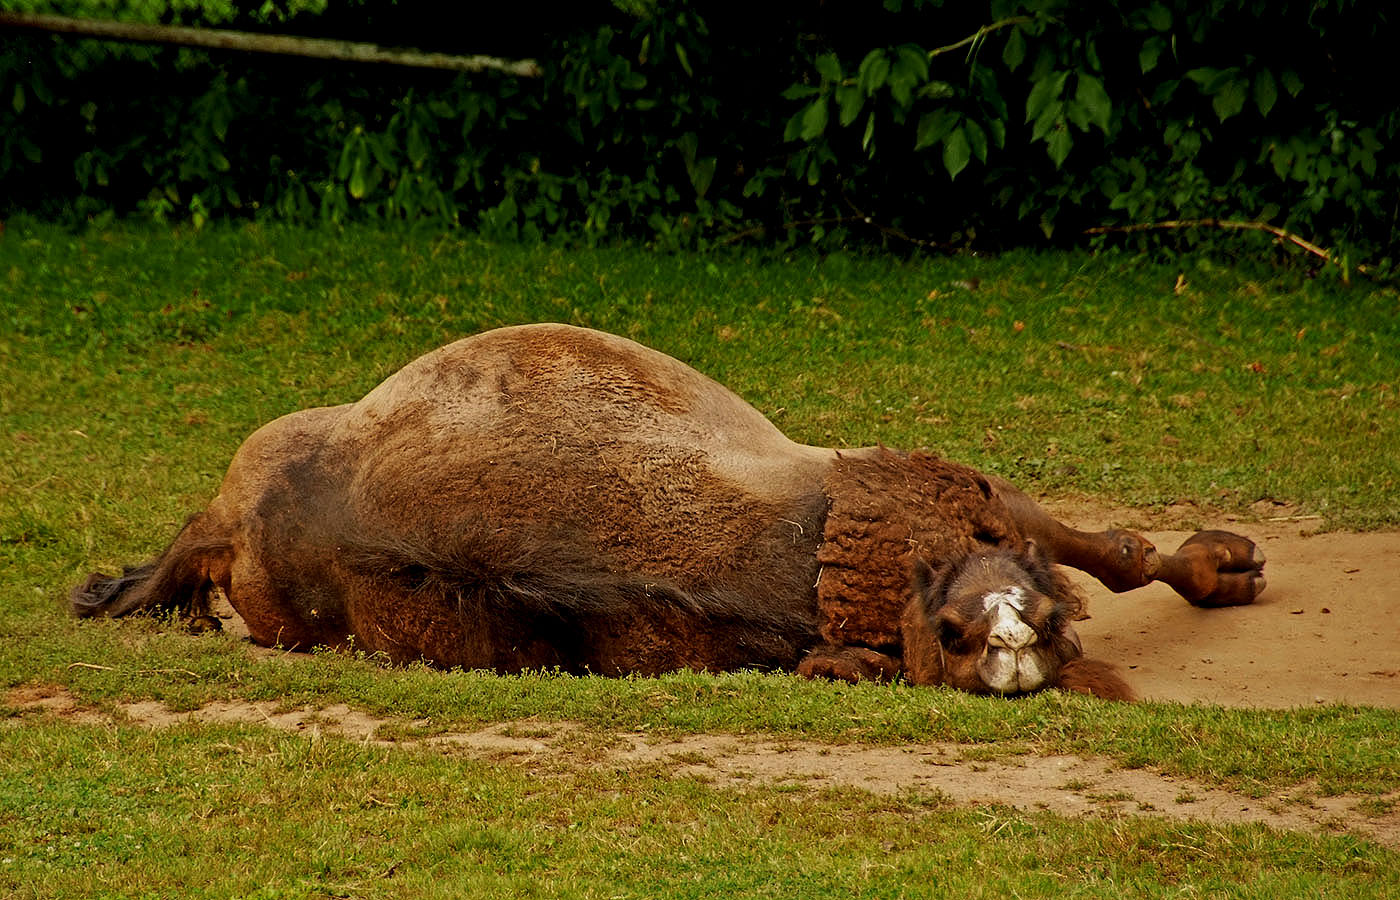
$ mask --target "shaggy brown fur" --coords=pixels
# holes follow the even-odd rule
[[[1016,524],[985,478],[972,469],[923,453],[897,454],[882,447],[864,456],[839,455],[825,482],[831,502],[817,559],[822,567],[818,583],[818,630],[824,641],[835,646],[859,645],[888,651],[900,645],[899,618],[908,600],[914,561],[920,559],[939,565],[1021,538]]]
[[[809,675],[889,678],[911,666],[911,642],[900,626],[914,560],[938,566],[1029,536],[1117,587],[1144,584],[1160,569],[1196,603],[1251,601],[1263,584],[1252,543],[1216,532],[1190,541],[1189,554],[1162,559],[1139,535],[1089,535],[1061,526],[1008,484],[931,456],[872,449],[838,452],[792,442],[738,396],[672,358],[611,335],[556,324],[503,328],[456,342],[411,362],[356,403],[295,413],[260,428],[240,447],[215,498],[155,561],[115,577],[95,575],[72,593],[72,611],[81,616],[122,615],[150,608],[201,612],[216,587],[229,597],[258,643],[296,648],[349,645],[402,660],[513,671],[536,666],[609,673],[795,666]]]

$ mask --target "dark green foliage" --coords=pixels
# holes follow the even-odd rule
[[[940,0],[762,4],[742,11],[684,0],[647,4],[533,6],[501,25],[456,24],[436,5],[365,0],[331,9],[316,0],[264,3],[148,0],[117,10],[118,17],[289,31],[467,53],[533,56],[545,65],[539,80],[331,63],[15,34],[0,49],[0,214],[21,210],[80,219],[139,211],[156,217],[265,216],[294,220],[427,219],[476,227],[495,237],[639,238],[674,247],[749,239],[888,240],[991,247],[1081,239],[1086,228],[1177,220],[1222,219],[1266,222],[1385,268],[1397,244],[1400,111],[1369,99],[1388,78],[1389,12],[1380,3],[1130,0],[1088,5],[1059,0],[944,5]],[[1132,238],[1187,243],[1251,239],[1193,226]],[[2,1],[1,7],[110,15],[105,4]]]

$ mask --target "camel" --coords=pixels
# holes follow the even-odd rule
[[[355,403],[294,412],[261,427],[238,448],[217,495],[154,560],[113,577],[96,573],[71,593],[71,611],[82,618],[167,610],[205,621],[215,591],[227,596],[257,644],[295,649],[347,647],[447,668],[653,674],[674,670],[776,669],[848,681],[893,679],[1005,696],[1056,687],[1126,701],[1133,691],[1111,664],[1085,658],[1073,626],[1084,602],[1058,566],[1078,567],[1118,593],[1163,580],[1193,605],[1215,607],[1252,603],[1265,587],[1263,553],[1247,538],[1220,530],[1197,533],[1169,556],[1132,531],[1084,532],[1061,523],[1008,482],[928,453],[873,447],[840,450],[795,443],[738,395],[677,360],[618,336],[554,323],[505,327],[459,340],[412,361]]]

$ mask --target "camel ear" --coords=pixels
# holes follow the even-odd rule
[[[915,559],[910,584],[913,597],[927,612],[932,612],[942,605],[944,598],[944,584],[947,572],[933,569],[922,557]]]
[[[1033,539],[1027,538],[1019,549],[1017,555],[1023,568],[1030,572],[1042,571],[1050,568],[1050,562],[1040,545]]]

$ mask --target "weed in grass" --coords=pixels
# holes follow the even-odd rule
[[[1400,804],[1400,798],[1392,796],[1383,798],[1366,798],[1357,802],[1354,808],[1366,815],[1374,817],[1386,816],[1394,812]]]

